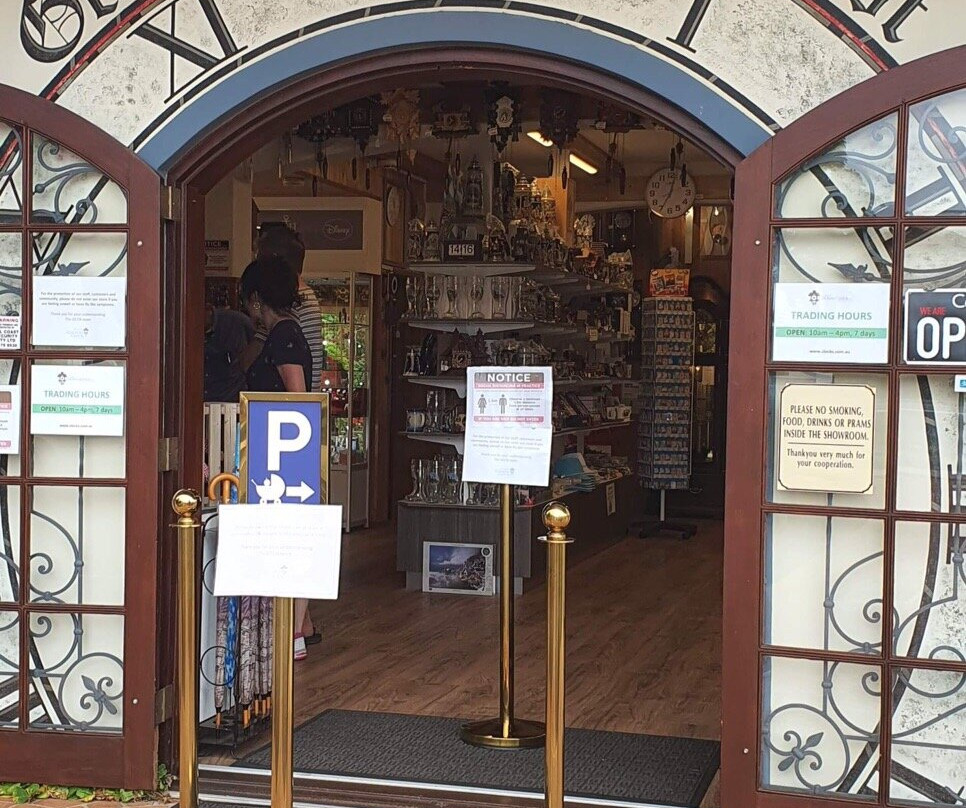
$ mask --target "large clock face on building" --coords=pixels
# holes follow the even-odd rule
[[[690,176],[685,175],[685,183],[681,183],[682,173],[680,169],[665,168],[655,173],[648,181],[646,188],[646,197],[649,208],[656,215],[667,218],[672,218],[684,215],[693,205],[695,197],[695,186]]]

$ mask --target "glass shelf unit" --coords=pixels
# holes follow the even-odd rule
[[[369,495],[369,457],[370,425],[369,400],[371,357],[372,276],[361,273],[332,274],[306,280],[319,297],[322,314],[322,332],[325,361],[322,376],[322,392],[331,392],[331,503],[343,505],[345,530],[368,525]]]

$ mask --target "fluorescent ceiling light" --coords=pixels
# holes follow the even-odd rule
[[[544,138],[539,131],[531,131],[527,133],[530,138],[534,140],[544,147],[549,147],[553,145],[553,142]]]
[[[588,162],[582,158],[575,154],[571,153],[569,156],[569,160],[571,164],[589,174],[594,175],[598,173],[598,168]]]

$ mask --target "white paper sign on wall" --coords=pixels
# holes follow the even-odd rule
[[[218,543],[214,589],[215,596],[241,596],[284,597],[334,600],[338,598],[341,551],[342,507],[337,505],[247,504],[220,505],[218,515]]]
[[[834,493],[872,493],[874,476],[874,460],[875,391],[866,385],[816,384],[788,384],[779,392],[778,457],[778,487],[783,490]]]
[[[552,433],[552,410],[553,390],[552,367],[472,367],[467,369],[467,410],[463,473],[463,481],[470,482],[543,486],[548,486]]]

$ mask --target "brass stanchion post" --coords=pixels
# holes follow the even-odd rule
[[[511,749],[540,747],[544,742],[545,728],[541,723],[516,719],[513,714],[514,648],[514,602],[513,579],[514,562],[513,533],[513,505],[512,486],[504,483],[501,487],[500,508],[501,525],[500,548],[500,679],[499,714],[497,718],[466,724],[461,727],[461,738],[466,742],[476,746]]]
[[[274,638],[272,736],[271,769],[271,808],[291,808],[293,803],[293,669],[294,641],[293,637],[294,603],[293,598],[274,598]]]
[[[200,505],[200,496],[194,490],[184,489],[177,492],[172,499],[172,507],[178,518],[177,525],[179,538],[178,621],[179,764],[179,805],[183,808],[197,808],[198,802],[197,780],[198,772],[197,726],[199,712],[198,694],[197,607],[196,601],[197,577],[196,554],[197,550],[195,531],[200,525],[196,518]]]
[[[569,509],[563,503],[551,502],[543,509],[543,521],[548,533],[539,539],[547,544],[547,655],[545,767],[546,781],[545,803],[548,808],[562,808],[564,796],[565,673],[565,601],[566,545],[573,542],[564,533],[571,520]]]

